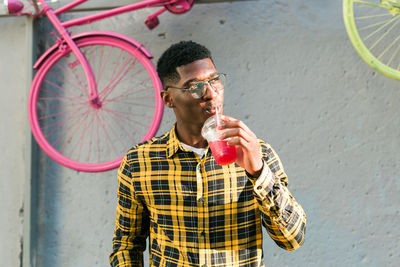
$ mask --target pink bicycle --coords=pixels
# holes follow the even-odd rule
[[[24,6],[20,1],[10,0],[6,2],[10,14],[39,16],[46,15],[54,26],[59,35],[55,44],[51,47],[38,59],[33,68],[37,70],[30,91],[28,108],[29,120],[33,134],[41,148],[58,163],[75,170],[91,172],[105,171],[119,166],[123,156],[133,144],[152,138],[158,129],[163,112],[163,104],[159,94],[162,88],[154,66],[150,60],[153,56],[141,43],[115,32],[96,31],[85,32],[72,36],[65,28],[89,23],[123,13],[149,7],[165,6],[148,18],[145,23],[151,29],[159,25],[158,15],[167,10],[175,14],[181,14],[189,11],[194,4],[194,0],[146,0],[64,22],[59,21],[58,15],[67,11],[87,1],[88,0],[77,0],[56,10],[52,9],[44,0],[32,1],[35,12],[21,12]]]

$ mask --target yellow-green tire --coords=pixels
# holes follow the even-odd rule
[[[360,36],[355,19],[354,10],[355,4],[362,5],[366,3],[367,8],[374,9],[378,11],[387,12],[390,14],[389,10],[382,6],[379,0],[374,1],[372,0],[343,0],[343,14],[345,27],[349,37],[353,45],[363,60],[367,63],[373,68],[385,75],[396,80],[400,80],[400,71],[396,66],[396,68],[387,64],[392,62],[382,62],[382,60],[378,58],[379,56],[373,53],[378,53],[370,50],[366,45],[365,40]],[[396,26],[400,29],[400,22],[398,26],[396,22]],[[400,63],[400,51],[399,53],[399,65]],[[395,14],[395,16],[400,16],[400,14]],[[400,36],[398,41],[400,42]]]

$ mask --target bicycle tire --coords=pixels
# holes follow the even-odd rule
[[[343,0],[343,14],[345,26],[348,36],[356,50],[364,61],[379,72],[393,79],[400,80],[400,14],[400,2],[395,5],[387,1],[373,0]]]
[[[124,154],[135,144],[152,138],[157,131],[162,117],[163,109],[163,103],[160,96],[161,84],[154,66],[148,57],[130,43],[112,36],[86,36],[74,41],[86,57],[92,69],[95,76],[99,96],[102,103],[101,107],[96,108],[89,102],[87,81],[82,68],[77,59],[69,48],[57,49],[46,58],[34,78],[30,91],[28,109],[29,119],[33,134],[39,145],[50,157],[58,163],[75,170],[89,172],[97,172],[109,170],[119,166]]]

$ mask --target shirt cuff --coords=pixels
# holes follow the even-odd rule
[[[268,165],[264,162],[263,170],[258,178],[255,182],[254,188],[254,192],[262,199],[265,199],[269,193],[273,190],[273,187],[275,182],[275,178],[274,174],[270,169]]]

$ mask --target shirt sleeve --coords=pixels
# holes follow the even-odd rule
[[[117,195],[118,199],[116,221],[113,240],[112,242],[113,250],[110,256],[110,263],[112,267],[135,266],[143,266],[143,252],[146,248],[146,239],[149,234],[149,217],[147,209],[143,203],[136,198],[132,183],[132,176],[126,157],[125,157],[118,171],[118,191]]]
[[[271,146],[260,140],[261,150],[264,162],[262,173],[257,179],[249,177],[253,183],[255,195],[258,202],[262,217],[262,222],[270,236],[279,247],[288,250],[294,250],[300,247],[303,243],[305,238],[306,222],[306,215],[303,209],[293,196],[287,187],[288,181],[281,162],[278,156]]]

